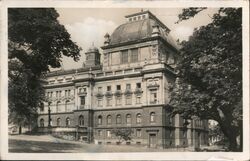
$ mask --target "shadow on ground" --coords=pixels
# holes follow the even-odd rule
[[[40,153],[62,153],[74,151],[76,149],[78,149],[82,147],[82,146],[76,144],[68,143],[51,142],[39,141],[34,141],[16,140],[9,140],[9,152],[18,153]]]

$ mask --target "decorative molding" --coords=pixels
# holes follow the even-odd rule
[[[146,87],[151,88],[159,88],[159,85],[157,84],[150,84]]]
[[[87,92],[86,91],[82,91],[80,92],[79,90],[78,95],[81,96],[86,96],[87,94]]]

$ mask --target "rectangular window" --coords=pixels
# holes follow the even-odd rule
[[[111,86],[107,86],[107,91],[111,91]]]
[[[132,97],[130,96],[126,96],[126,105],[131,105],[132,103]]]
[[[141,88],[141,83],[136,83],[136,88],[140,88],[139,89]]]
[[[68,90],[65,90],[65,96],[68,96]]]
[[[57,79],[58,83],[62,83],[63,81],[63,79],[58,79],[58,81]]]
[[[186,130],[184,130],[183,133],[183,138],[186,138]]]
[[[122,101],[121,96],[117,96],[116,99],[116,105],[121,105],[121,99]]]
[[[102,136],[102,131],[100,130],[98,130],[98,136]]]
[[[58,99],[58,91],[56,91],[56,96]]]
[[[128,63],[128,50],[125,50],[121,51],[121,63],[123,64]]]
[[[107,99],[107,106],[112,106],[112,99],[113,98],[109,97]]]
[[[98,92],[102,92],[102,87],[98,87]]]
[[[107,137],[110,138],[111,136],[111,131],[109,130],[107,130]]]
[[[80,98],[81,105],[85,105],[85,98],[86,97],[82,96]]]
[[[97,101],[98,107],[102,107],[103,105],[103,100],[102,99],[98,99]]]
[[[171,129],[169,132],[169,137],[172,138],[173,133]]]
[[[137,137],[141,137],[141,129],[137,129],[136,131],[136,135]]]
[[[131,84],[126,84],[126,90],[130,90],[131,88]]]
[[[116,88],[117,86],[117,90],[121,90],[121,85],[117,85]]]
[[[131,52],[131,58],[130,62],[134,63],[132,62],[138,62],[138,49],[136,48],[137,49],[132,49]]]
[[[157,103],[157,90],[151,90],[150,93],[150,103],[154,104]]]
[[[141,104],[141,96],[136,96],[136,104]]]

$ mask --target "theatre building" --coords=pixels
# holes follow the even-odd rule
[[[135,144],[152,148],[184,147],[204,145],[208,144],[208,124],[207,120],[194,119],[192,120],[184,120],[179,114],[171,118],[167,111],[170,98],[169,90],[169,85],[176,82],[175,65],[178,60],[178,48],[174,40],[170,35],[170,29],[166,26],[154,15],[149,11],[143,11],[138,13],[125,16],[126,22],[115,29],[111,35],[106,34],[103,46],[99,49],[93,46],[89,48],[85,54],[86,59],[82,68],[71,70],[61,70],[48,73],[46,79],[45,89],[47,98],[43,105],[39,108],[38,127],[39,132],[46,132],[50,131],[55,134],[70,135],[78,140],[84,140],[91,143],[100,144],[120,144],[117,137],[111,131],[115,129],[130,129],[134,132],[131,135],[132,140],[122,142],[121,144]],[[100,63],[100,51],[102,51],[103,61]],[[191,122],[186,126],[185,121]]]

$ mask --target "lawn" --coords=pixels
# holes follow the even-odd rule
[[[20,153],[82,153],[86,152],[90,153],[101,152],[160,152],[177,151],[177,149],[156,149],[133,145],[101,145],[89,144],[77,141],[69,141],[61,139],[56,138],[50,135],[10,135],[9,138],[9,152]],[[178,151],[183,151],[183,149],[178,149]]]

